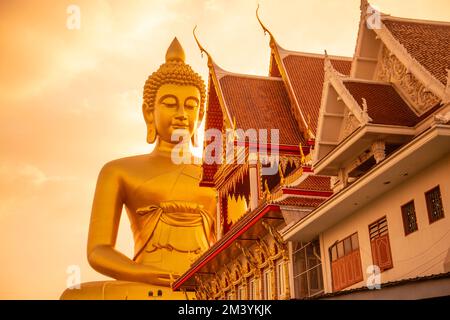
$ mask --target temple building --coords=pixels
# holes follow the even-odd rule
[[[206,128],[222,133],[221,138],[205,135],[205,157],[221,157],[221,163],[204,162],[201,185],[212,187],[217,191],[217,242],[193,262],[190,269],[172,284],[174,290],[195,291],[197,299],[418,299],[450,295],[450,71],[450,23],[399,18],[380,13],[377,21],[369,23],[373,11],[366,0],[362,0],[360,21],[354,58],[290,51],[282,48],[260,20],[261,27],[270,37],[270,63],[267,77],[232,73],[221,69],[198,41],[200,49],[207,54],[209,72]],[[222,145],[222,154],[206,154],[210,144]],[[265,140],[257,136],[263,129],[269,132]],[[279,129],[276,139],[270,135],[271,129]],[[265,171],[275,171],[266,176]]]

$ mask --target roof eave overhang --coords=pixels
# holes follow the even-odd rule
[[[419,172],[431,164],[448,155],[450,148],[450,125],[435,125],[412,141],[402,147],[355,182],[323,203],[310,214],[300,221],[283,230],[283,236],[285,240],[294,241],[308,241],[352,214],[381,195],[403,182],[409,177]]]
[[[409,127],[373,124],[369,123],[356,130],[339,144],[327,155],[320,160],[313,164],[313,169],[316,175],[320,175],[337,176],[339,170],[345,162],[358,156],[370,147],[375,140],[382,140],[386,142],[397,143],[404,143],[411,139],[415,134],[415,129]],[[318,144],[320,149],[321,142],[319,140]],[[329,145],[326,141],[324,144]]]

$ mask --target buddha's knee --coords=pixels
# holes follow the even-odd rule
[[[96,282],[90,282],[81,284],[79,288],[75,287],[66,289],[62,294],[60,298],[62,300],[101,300],[106,298],[105,296],[107,286],[108,287],[107,283],[114,282],[116,281],[98,281]]]
[[[156,286],[143,283],[120,281],[101,281],[99,282],[92,282],[81,284],[80,289],[66,289],[60,297],[61,300],[147,300],[149,299],[174,300],[194,299],[194,293],[178,292],[173,292],[170,287]]]

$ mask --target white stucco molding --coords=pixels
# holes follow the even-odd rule
[[[361,109],[359,104],[345,86],[343,81],[350,78],[338,72],[333,66],[330,60],[326,54],[324,66],[325,70],[325,77],[335,90],[344,103],[354,115],[359,122],[363,125],[373,121],[367,114],[367,107]],[[363,99],[363,105],[367,106],[367,103]],[[327,100],[323,100],[324,103]]]
[[[406,170],[407,165],[411,175],[424,168],[430,163],[432,163],[446,154],[450,143],[450,126],[446,125],[434,124],[432,127],[402,147],[378,165],[373,168],[362,177],[354,182],[348,187],[337,193],[320,205],[307,216],[296,223],[285,228],[282,235],[285,240],[290,241],[307,241],[315,237],[319,234],[347,217],[370,201],[374,198],[388,191],[397,184],[401,183],[403,178],[399,177],[388,186],[382,183],[387,178],[393,181],[394,177],[389,173],[398,171],[400,167]],[[412,159],[417,159],[419,153],[422,157],[423,163],[412,163]],[[372,199],[368,199],[362,196],[369,193],[373,195]],[[353,206],[356,201],[359,207]]]
[[[399,61],[406,67],[409,72],[413,75],[429,90],[442,100],[444,100],[445,94],[445,86],[436,78],[420,63],[410,54],[407,50],[393,35],[382,21],[389,20],[395,21],[395,18],[385,16],[382,20],[380,29],[373,28],[373,30],[388,49],[392,53],[396,56]]]

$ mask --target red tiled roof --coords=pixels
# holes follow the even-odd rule
[[[292,196],[294,197],[289,197],[277,202],[276,204],[279,205],[293,206],[302,207],[315,207],[319,206],[322,202],[326,200],[326,198],[320,198],[304,197]]]
[[[319,191],[332,192],[332,191],[330,187],[330,177],[326,176],[309,175],[307,178],[293,188],[302,190],[313,191]]]
[[[209,78],[210,88],[208,96],[207,111],[206,109],[205,129],[209,129],[214,128],[222,131],[223,121],[223,115],[219,100],[216,93],[214,85],[212,85],[212,81],[211,76]],[[213,179],[218,167],[218,164],[211,164],[209,165],[204,163],[202,166],[203,171],[201,184],[205,184],[212,183],[214,179]],[[205,148],[209,141],[205,141]]]
[[[379,124],[405,126],[413,127],[436,110],[439,106],[439,104],[421,116],[417,116],[391,85],[387,84],[367,83],[355,81],[345,81],[344,84],[360,106],[362,109],[362,98],[366,98],[368,109],[368,113],[375,124]]]
[[[314,134],[316,133],[323,88],[324,76],[324,56],[318,56],[294,55],[289,55],[283,59],[283,61],[287,75],[292,85],[294,93],[299,104],[301,110],[307,121],[310,116],[311,128]],[[351,61],[347,60],[343,60],[331,59],[334,68],[339,72],[346,75],[350,75]]]
[[[251,128],[258,129],[279,129],[279,143],[286,145],[298,145],[300,142],[305,143],[302,133],[291,112],[289,97],[282,80],[231,75],[227,75],[220,79],[223,96],[231,117],[235,117],[237,128],[246,130]],[[270,141],[270,130],[268,133],[268,141]]]
[[[405,47],[409,54],[417,60],[421,64],[437,79],[442,83],[446,85],[447,79],[447,74],[446,69],[450,68],[450,24],[424,23],[394,20],[384,20],[383,22],[388,29],[399,42]]]

